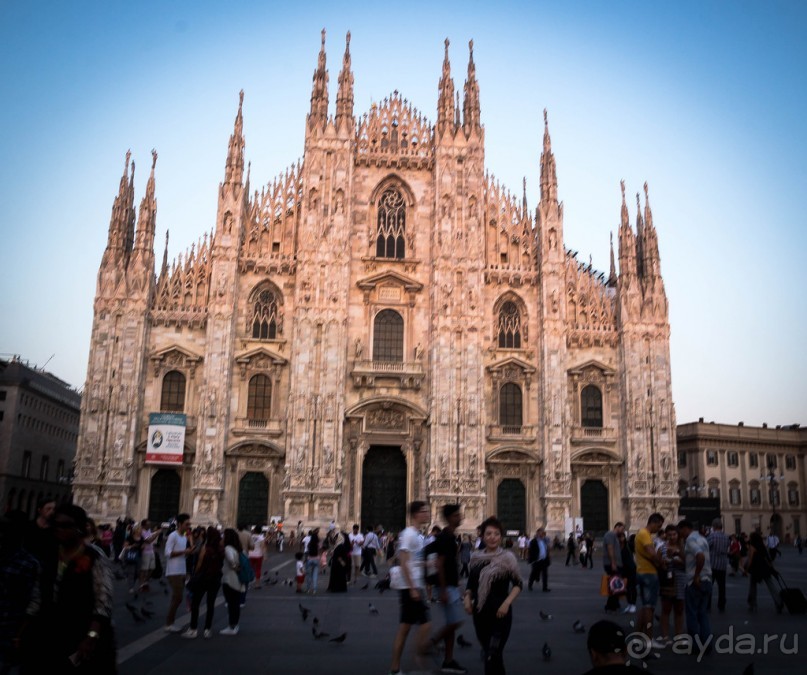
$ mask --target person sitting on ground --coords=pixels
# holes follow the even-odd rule
[[[613,621],[603,620],[592,625],[588,633],[587,646],[593,668],[582,675],[603,675],[621,673],[651,675],[649,671],[633,665],[626,665],[627,657],[626,641],[624,630]]]

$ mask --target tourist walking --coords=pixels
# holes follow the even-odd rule
[[[319,528],[314,528],[307,536],[303,538],[303,543],[305,555],[305,591],[310,594],[316,594],[318,576],[320,565],[320,551]]]
[[[218,632],[222,635],[236,636],[239,631],[240,611],[242,599],[242,595],[246,590],[246,586],[241,581],[238,573],[240,569],[240,556],[242,549],[238,532],[231,528],[224,530],[224,557],[222,571],[222,587],[228,611],[228,626]]]
[[[669,627],[669,613],[673,611],[675,636],[683,635],[684,629],[684,618],[686,583],[684,552],[676,526],[671,524],[665,528],[666,539],[659,549],[659,554],[663,564],[660,576],[662,580],[660,584],[661,612],[660,620],[661,634],[660,639],[667,643],[672,642]]]
[[[717,588],[718,593],[717,606],[719,612],[724,613],[726,606],[726,576],[728,564],[729,548],[730,543],[728,536],[724,533],[721,518],[715,518],[712,523],[712,530],[706,538],[709,548],[710,559],[713,583]]]
[[[221,536],[217,529],[211,526],[206,531],[205,543],[199,555],[198,560],[188,583],[188,589],[191,594],[191,617],[189,629],[182,634],[182,638],[196,638],[198,634],[198,626],[199,614],[202,598],[207,597],[204,633],[205,638],[212,638],[212,626],[216,599],[221,582],[224,559]]]
[[[530,574],[528,582],[528,588],[531,592],[534,583],[540,580],[542,584],[542,592],[549,592],[548,583],[548,568],[551,563],[550,558],[550,543],[543,527],[537,529],[534,539],[530,539],[528,553],[528,561],[530,565]]]
[[[377,535],[373,530],[371,526],[365,535],[362,550],[362,570],[369,578],[376,578],[378,573],[375,558],[380,547],[380,543]]]
[[[605,533],[603,540],[603,563],[605,574],[610,577],[615,576],[622,578],[624,574],[620,540],[620,536],[624,536],[624,523],[618,521],[612,530]],[[618,595],[609,594],[606,603],[605,608],[606,612],[612,613],[618,611],[620,604]]]
[[[679,534],[684,543],[686,577],[687,577],[685,608],[687,627],[687,631],[693,639],[697,636],[702,644],[707,645],[707,650],[711,650],[710,638],[712,634],[709,613],[709,605],[712,589],[712,571],[710,563],[709,543],[698,531],[693,529],[692,522],[683,519],[678,525]]]
[[[429,608],[425,600],[425,566],[421,528],[430,520],[430,509],[424,501],[412,501],[408,508],[410,526],[400,533],[397,555],[400,569],[401,585],[399,592],[400,620],[398,629],[393,644],[390,671],[390,675],[394,675],[400,672],[400,661],[409,632],[414,625],[419,626],[416,642],[416,651],[418,659],[422,659],[428,649],[431,623]]]
[[[757,612],[757,587],[759,583],[765,583],[775,604],[777,612],[782,613],[783,603],[780,596],[779,590],[774,582],[774,578],[777,574],[760,532],[755,532],[750,535],[748,546],[748,556],[745,561],[744,571],[749,577],[749,590],[747,600],[750,611]]]
[[[165,568],[166,572],[166,577],[172,592],[164,628],[165,632],[179,632],[183,629],[175,623],[177,611],[182,601],[186,576],[186,557],[192,550],[188,545],[187,535],[191,525],[190,516],[184,512],[176,517],[176,530],[169,535],[166,544],[164,553],[166,562]]]
[[[494,516],[484,521],[481,526],[484,549],[473,552],[470,567],[470,575],[464,596],[464,606],[467,613],[473,616],[475,632],[482,647],[485,667],[485,675],[505,675],[503,654],[512,626],[512,604],[522,590],[523,584],[515,556],[501,547],[503,531],[502,524]]]
[[[570,532],[566,542],[567,554],[565,566],[570,566],[570,560],[573,566],[577,564],[576,554],[577,544],[574,533]]]
[[[454,658],[454,642],[456,630],[464,621],[462,596],[459,589],[458,560],[458,546],[456,536],[456,530],[462,522],[461,508],[459,504],[446,504],[442,510],[443,519],[448,523],[440,532],[435,542],[437,557],[438,599],[443,609],[445,620],[444,626],[432,639],[433,644],[444,643],[444,658],[441,668],[442,673],[464,673],[468,672]]]
[[[261,588],[262,572],[262,568],[264,556],[264,552],[266,548],[266,539],[260,527],[256,525],[253,529],[250,537],[251,547],[248,554],[249,562],[255,575],[254,588]]]
[[[653,540],[654,536],[661,528],[665,518],[659,513],[652,513],[648,519],[646,527],[640,529],[635,538],[635,553],[638,593],[640,604],[638,619],[639,628],[652,642],[653,647],[663,648],[665,643],[653,639],[653,621],[659,594],[659,579],[658,572],[661,565],[661,560]]]

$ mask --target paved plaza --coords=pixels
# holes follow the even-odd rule
[[[234,637],[220,636],[217,631],[226,625],[226,612],[220,592],[215,614],[213,639],[188,639],[162,632],[168,597],[163,586],[153,583],[151,592],[134,599],[127,594],[125,581],[116,581],[115,619],[121,675],[173,675],[184,672],[211,675],[217,673],[342,675],[346,673],[381,674],[389,672],[390,651],[398,617],[397,595],[388,591],[380,595],[364,577],[345,594],[326,593],[327,577],[320,577],[317,596],[299,595],[283,581],[293,576],[293,554],[273,554],[264,561],[264,574],[281,581],[258,590],[251,590],[241,616],[240,633]],[[577,619],[587,626],[606,617],[599,591],[601,571],[597,552],[593,571],[562,565],[566,554],[557,551],[549,572],[551,593],[525,590],[514,604],[513,630],[504,656],[508,673],[582,673],[590,668],[585,633],[575,633],[572,626]],[[669,649],[653,652],[642,662],[650,673],[713,673],[739,675],[753,662],[755,674],[802,672],[807,652],[807,616],[778,615],[764,585],[759,590],[759,612],[751,615],[746,608],[747,578],[728,577],[728,610],[720,615],[714,608],[712,617],[714,636],[720,639],[713,653],[706,656],[675,654]],[[791,585],[807,589],[807,554],[800,557],[794,549],[786,548],[777,565]],[[473,674],[483,674],[478,645],[469,619],[459,631],[474,646],[456,648],[455,658]],[[342,644],[313,639],[312,617],[319,617],[321,630],[335,636],[348,633]],[[411,648],[412,634],[402,664],[403,672],[439,672],[440,656],[435,657],[432,671],[416,671]],[[137,622],[126,607],[127,602],[136,607],[147,606],[155,616]],[[432,605],[435,629],[443,622],[439,605]],[[612,617],[630,631],[631,614]],[[545,663],[540,651],[546,642],[552,650],[551,659]],[[177,623],[188,623],[187,606],[183,606]],[[304,621],[297,605],[311,609],[311,616]],[[551,620],[540,619],[539,610],[551,615]],[[521,562],[525,580],[528,576],[528,566]],[[370,612],[369,603],[379,610],[377,615]]]

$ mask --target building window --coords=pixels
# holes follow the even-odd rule
[[[181,373],[177,371],[170,371],[163,378],[160,410],[166,412],[183,412],[184,408],[186,381],[185,376]]]
[[[761,503],[761,495],[760,490],[758,486],[753,483],[750,487],[749,498],[750,496],[750,504],[758,507]]]
[[[685,468],[687,465],[687,456],[686,451],[679,450],[677,454],[678,460],[678,468]]]
[[[508,301],[503,304],[499,312],[498,327],[498,344],[499,348],[510,349],[521,349],[521,336],[520,313],[515,303]]]
[[[756,453],[750,453],[749,456],[749,467],[752,468],[758,468],[759,466],[759,461],[758,454]]]
[[[396,188],[390,188],[383,193],[379,200],[377,224],[377,239],[376,256],[382,258],[405,259],[405,236],[406,204],[401,194]]]
[[[522,424],[522,395],[521,388],[517,385],[512,383],[508,383],[503,385],[500,391],[499,422],[502,427],[519,427],[518,431],[520,434],[520,428]]]
[[[731,505],[741,505],[741,492],[739,487],[735,485],[731,485],[729,492],[729,500]]]
[[[678,491],[679,497],[683,498],[687,497],[689,492],[688,488],[689,486],[685,480],[679,480],[678,485]]]
[[[39,479],[42,481],[48,481],[49,465],[49,457],[46,455],[44,455],[41,460],[40,469],[40,474]]]
[[[271,380],[265,375],[259,374],[251,378],[249,382],[248,397],[248,407],[247,416],[249,420],[260,420],[264,421],[270,419],[271,392],[272,394]]]
[[[769,469],[773,469],[777,468],[777,456],[774,454],[768,454],[766,458],[766,464]]]
[[[718,466],[718,459],[717,452],[712,450],[708,450],[706,456],[706,462],[708,466]]]
[[[739,457],[737,452],[732,451],[727,453],[727,462],[728,466],[733,467],[737,467],[739,464]]]
[[[594,427],[601,428],[603,424],[602,397],[599,388],[593,385],[587,385],[581,392],[581,425],[584,427]]]
[[[720,499],[720,490],[718,482],[710,482],[708,486],[708,494],[707,492],[709,498],[715,498]]]
[[[23,455],[23,459],[21,473],[22,478],[30,478],[31,463],[32,457],[30,451],[24,451]]]
[[[788,504],[791,506],[799,506],[799,494],[797,486],[792,485],[788,487]]]
[[[774,487],[772,486],[770,490],[770,501],[773,506],[780,506],[781,502],[780,490],[779,490],[778,486]]]
[[[59,460],[57,464],[57,480],[62,481],[65,477],[65,464],[64,460]]]
[[[796,457],[793,455],[787,455],[785,458],[786,469],[791,470],[796,470]]]
[[[404,322],[400,314],[393,310],[383,310],[376,315],[374,322],[373,347],[373,360],[399,362],[403,361],[403,342]]]
[[[275,293],[270,290],[266,289],[259,292],[254,301],[253,307],[252,324],[252,337],[255,339],[276,339],[278,330],[278,302]]]

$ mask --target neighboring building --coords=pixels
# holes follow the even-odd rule
[[[709,423],[700,421],[679,425],[677,429],[678,448],[679,492],[680,497],[718,498],[726,532],[774,531],[784,540],[807,535],[807,507],[805,500],[807,485],[807,429],[797,424],[776,428]]]
[[[499,184],[486,170],[479,90],[471,51],[461,106],[451,77],[448,43],[438,88],[437,123],[432,125],[396,91],[360,117],[354,117],[349,35],[339,78],[334,117],[330,115],[324,34],[305,126],[304,160],[258,190],[245,170],[242,92],[218,197],[215,231],[170,265],[166,253],[155,280],[155,155],[136,225],[132,168],[127,157],[99,271],[75,483],[76,501],[106,520],[124,514],[161,520],[180,510],[191,512],[195,521],[259,523],[275,515],[306,523],[355,522],[401,528],[408,499],[427,498],[435,513],[443,503],[462,501],[468,526],[495,512],[510,529],[563,531],[566,517],[583,515],[587,528],[602,531],[619,519],[637,528],[654,509],[673,517],[678,505],[667,305],[651,208],[637,199],[636,232],[630,222],[623,183],[617,275],[612,245],[610,275],[599,273],[563,246],[563,212],[545,114],[539,202],[534,211]],[[183,455],[177,467],[146,464],[149,412],[187,414]]]
[[[19,509],[33,517],[39,498],[50,497],[59,502],[71,500],[70,480],[78,437],[81,396],[66,383],[49,373],[30,367],[15,358],[10,361],[0,360],[0,495],[4,511]]]

